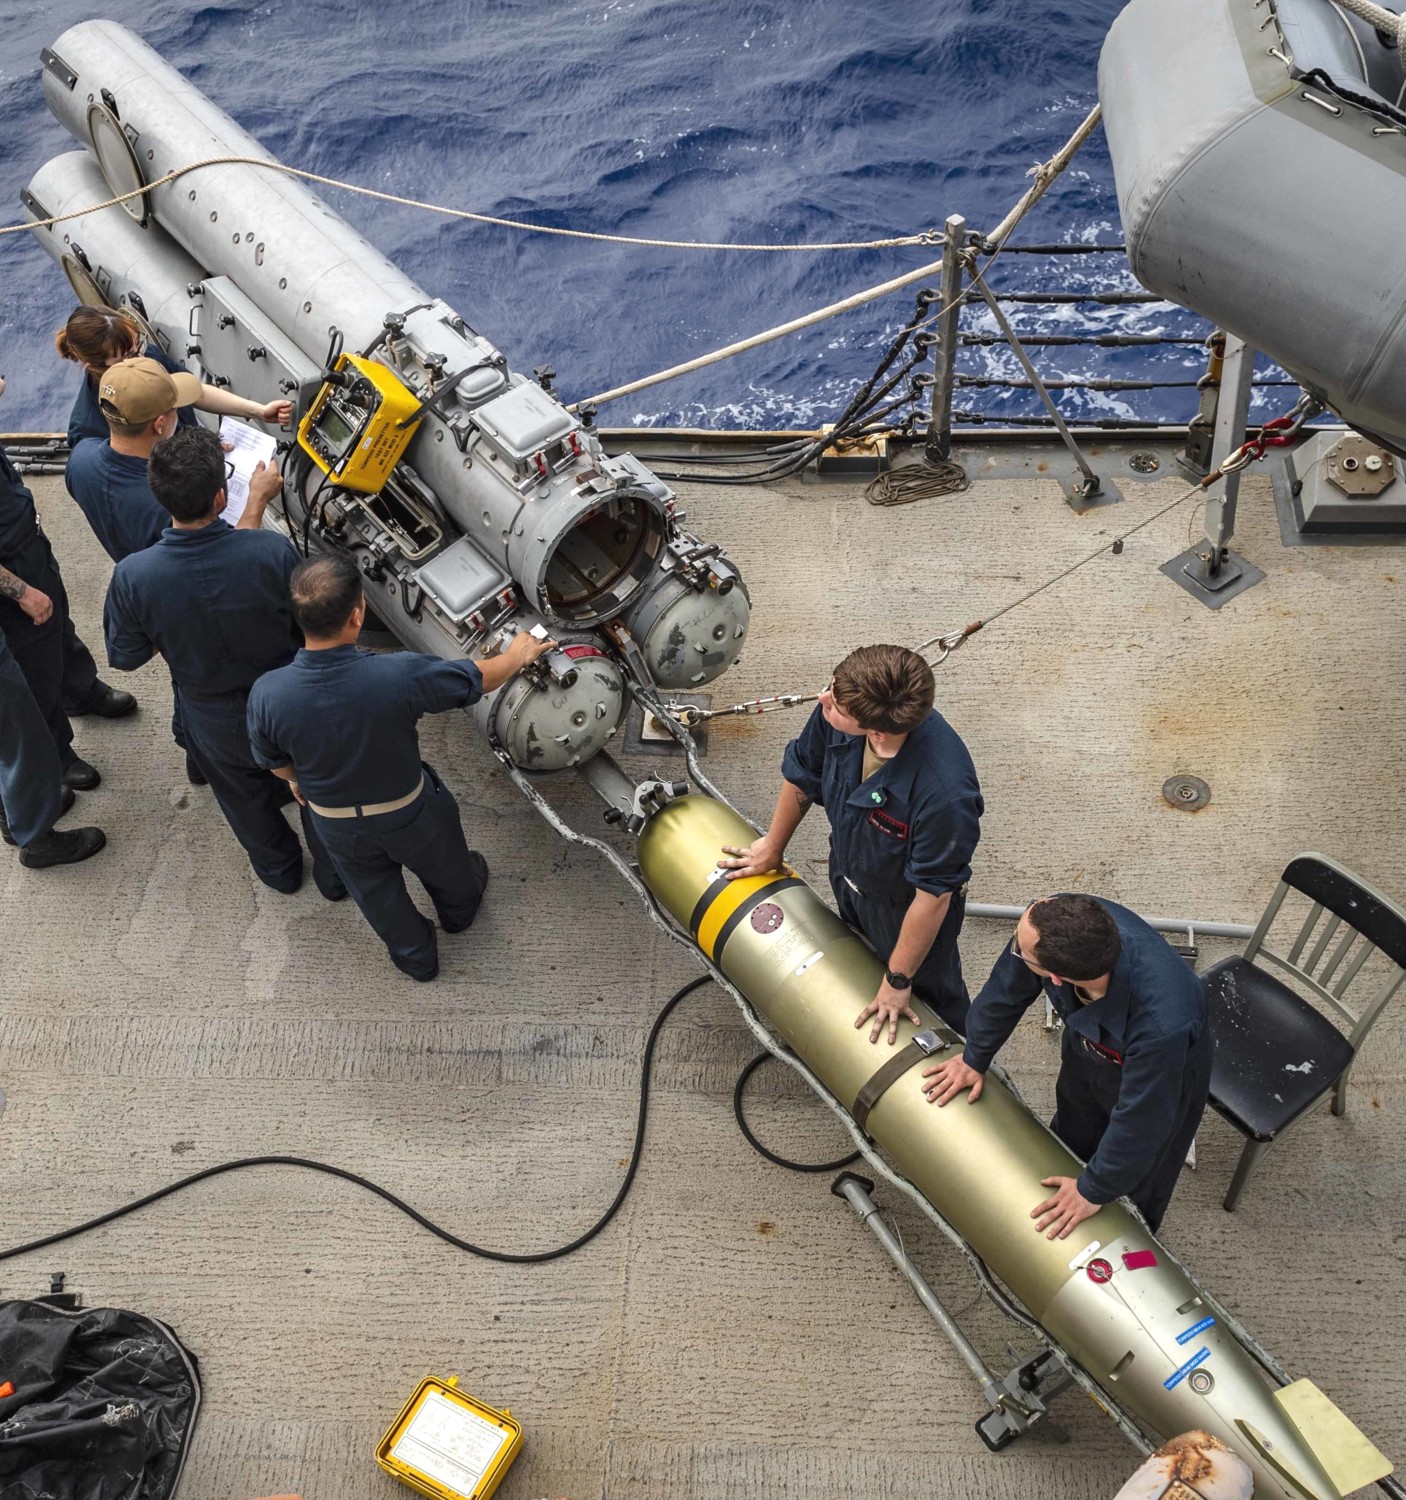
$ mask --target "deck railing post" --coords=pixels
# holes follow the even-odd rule
[[[1209,487],[1205,505],[1203,540],[1163,565],[1162,571],[1207,606],[1217,608],[1262,579],[1265,574],[1231,549],[1229,544],[1234,532],[1241,471],[1236,468]],[[1236,336],[1226,334],[1210,458],[1212,473],[1246,441],[1256,351]]]
[[[934,348],[935,372],[932,401],[932,411],[925,451],[930,462],[941,462],[950,459],[952,439],[952,404],[955,379],[963,273],[962,257],[966,240],[966,219],[959,214],[946,218],[939,307]]]

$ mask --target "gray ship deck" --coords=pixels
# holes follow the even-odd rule
[[[582,1254],[544,1267],[497,1266],[456,1253],[349,1185],[283,1168],[227,1176],[68,1245],[0,1266],[0,1295],[33,1295],[61,1267],[90,1305],[122,1304],[168,1320],[200,1358],[207,1385],[183,1500],[227,1500],[298,1489],[310,1500],[388,1500],[401,1491],[373,1465],[374,1444],[422,1375],[441,1372],[522,1420],[527,1442],[502,1497],[970,1496],[977,1500],[1111,1495],[1134,1465],[1133,1451],[1084,1397],[1066,1393],[1047,1427],[995,1457],[975,1437],[979,1392],[897,1274],[820,1178],[781,1172],[751,1152],[730,1117],[733,1079],[756,1048],[729,998],[708,988],[688,999],[661,1039],[646,1158],[619,1220]],[[2,1241],[44,1234],[218,1160],[267,1151],[309,1155],[374,1177],[462,1235],[509,1250],[543,1249],[579,1233],[613,1195],[630,1146],[642,1039],[659,1003],[699,968],[655,929],[607,867],[562,842],[517,795],[462,715],[425,724],[425,752],[454,788],[493,872],[488,905],[470,934],[442,940],[443,977],[427,987],[396,976],[356,910],[259,887],[204,789],[188,788],[167,731],[168,686],[159,666],[136,674],[142,714],[128,723],[81,721],[79,746],[106,778],[79,808],[108,831],[109,850],[81,868],[39,873],[0,859],[6,969],[0,1011]],[[1252,921],[1291,854],[1317,847],[1405,898],[1406,553],[1394,548],[1282,549],[1266,479],[1243,490],[1238,545],[1269,578],[1214,614],[1156,572],[1187,541],[1190,501],[972,641],[939,672],[938,704],[972,746],[988,802],[973,898],[1006,903],[1076,884],[1160,914]],[[1316,1118],[1272,1152],[1233,1218],[1219,1208],[1240,1139],[1209,1116],[1163,1236],[1292,1370],[1312,1377],[1389,1453],[1406,1458],[1406,1165],[1406,1001],[1397,1000],[1361,1055],[1346,1119]],[[790,482],[767,491],[683,487],[692,519],[739,562],[756,601],[751,647],[714,692],[718,703],[815,685],[853,643],[919,639],[988,612],[1169,500],[1180,479],[1128,484],[1125,504],[1074,516],[1051,478],[983,479],[965,495],[888,511],[868,507],[857,483]],[[713,725],[706,766],[742,808],[764,817],[795,713]],[[978,1298],[965,1265],[905,1203],[885,1194],[910,1248],[995,1362],[1018,1333]],[[776,1149],[820,1159],[845,1147],[825,1108],[774,1067],[754,1081],[752,1116]],[[35,484],[87,640],[97,644],[108,565],[55,478]],[[1037,1108],[1049,1107],[1058,1046],[1031,1017],[1006,1059]],[[1178,771],[1205,777],[1214,800],[1196,816],[1169,809],[1159,788]],[[962,940],[969,976],[978,981],[1009,929],[973,920]],[[812,817],[792,853],[823,884],[823,820]],[[579,827],[601,828],[592,795],[565,779],[559,793]]]

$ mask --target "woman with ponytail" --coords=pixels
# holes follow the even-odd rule
[[[84,438],[108,439],[109,429],[96,401],[97,378],[112,365],[139,354],[153,358],[171,373],[185,370],[154,343],[149,343],[141,326],[129,312],[80,304],[56,336],[55,343],[60,357],[84,366],[84,376],[69,420],[68,443],[71,451]],[[291,405],[286,399],[261,404],[206,383],[194,407],[213,414],[238,416],[283,426],[291,420]],[[180,425],[193,425],[196,420],[192,407],[179,410]]]

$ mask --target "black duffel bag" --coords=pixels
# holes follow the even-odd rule
[[[12,1385],[12,1393],[0,1397],[0,1500],[167,1500],[176,1492],[201,1401],[197,1363],[168,1327],[153,1318],[118,1309],[65,1310],[40,1301],[0,1302],[0,1391]]]

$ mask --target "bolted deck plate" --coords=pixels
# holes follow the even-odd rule
[[[1209,544],[1203,541],[1162,565],[1160,571],[1209,608],[1217,609],[1264,579],[1264,572],[1230,549],[1217,578],[1209,582],[1204,577],[1204,553]]]

